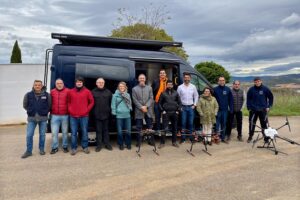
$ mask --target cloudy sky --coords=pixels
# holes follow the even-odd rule
[[[258,75],[271,75],[300,73],[300,5],[299,0],[226,0],[219,1],[185,0],[150,0],[112,0],[108,1],[100,0],[6,0],[1,0],[0,9],[0,64],[9,63],[12,48],[15,40],[18,40],[22,53],[23,63],[44,63],[44,51],[57,42],[49,37],[52,32],[106,36],[110,35],[118,16],[118,8],[126,8],[134,15],[139,15],[141,9],[148,6],[151,2],[156,6],[165,5],[171,19],[161,26],[177,41],[181,41],[189,56],[189,61],[192,65],[204,61],[214,61],[222,65],[235,76]]]

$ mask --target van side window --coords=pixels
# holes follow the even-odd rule
[[[195,85],[199,93],[200,93],[202,92],[204,88],[208,86],[200,77],[194,74],[192,74],[191,77],[191,83]]]
[[[119,80],[128,81],[130,78],[129,70],[127,66],[108,65],[100,64],[90,64],[80,63],[76,63],[76,68],[75,70],[76,76],[82,76],[88,78],[96,78],[101,77],[106,79],[115,80]]]

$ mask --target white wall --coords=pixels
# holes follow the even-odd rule
[[[26,92],[30,91],[32,87],[34,79],[44,80],[44,64],[0,64],[0,109],[0,124],[14,124],[19,123],[26,122],[27,117],[26,112],[23,108],[23,98]],[[49,77],[48,79],[48,85],[49,83]]]

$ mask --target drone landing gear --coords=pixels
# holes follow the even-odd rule
[[[205,138],[205,136],[200,136],[205,148],[206,149],[202,149],[203,152],[210,156],[211,156],[213,155],[209,153],[207,148],[207,144]],[[195,141],[195,138],[192,142],[191,140],[191,145],[190,149],[186,149],[187,153],[188,153],[192,156],[195,157],[195,156],[192,152],[193,148],[193,145],[198,141]]]
[[[264,142],[263,146],[257,146],[257,148],[264,148],[274,152],[276,156],[277,155],[279,154],[277,153],[285,154],[283,155],[288,155],[287,153],[277,150],[273,139],[272,140],[271,138],[269,142]]]
[[[141,145],[142,141],[146,141],[148,144],[153,145],[153,150],[152,150],[158,157],[159,155],[158,151],[157,153],[157,149],[156,147],[154,135],[155,131],[151,130],[148,130],[144,131],[140,132],[140,134],[138,144],[138,150],[136,152],[139,157],[141,157],[141,152],[140,154],[141,149]]]

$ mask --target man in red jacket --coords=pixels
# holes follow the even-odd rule
[[[92,108],[94,104],[94,100],[91,92],[85,87],[84,86],[84,79],[81,77],[77,77],[75,81],[75,88],[74,88],[69,91],[68,100],[68,109],[70,116],[71,138],[71,155],[75,155],[77,151],[77,138],[78,126],[80,125],[82,136],[81,141],[81,145],[83,149],[83,151],[87,154],[89,153],[88,146],[88,119],[89,113]]]
[[[68,153],[68,128],[69,120],[67,104],[67,100],[69,89],[64,87],[64,83],[62,79],[57,79],[55,83],[55,88],[51,90],[52,107],[51,108],[51,120],[52,142],[52,149],[50,153],[51,154],[55,154],[58,150],[59,143],[58,142],[58,135],[60,127],[62,131],[63,139],[62,145],[64,153]]]

